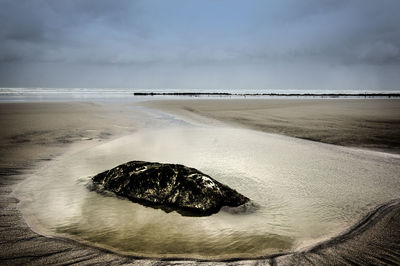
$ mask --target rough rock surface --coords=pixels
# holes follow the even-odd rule
[[[219,211],[222,206],[237,207],[249,201],[249,199],[227,186],[220,183],[209,176],[195,169],[177,164],[165,164],[152,162],[136,161],[131,161],[101,173],[92,178],[94,182],[102,185],[105,189],[144,205],[160,208],[166,211],[171,211],[175,210],[183,215],[210,215]]]

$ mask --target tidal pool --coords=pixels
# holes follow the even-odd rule
[[[382,153],[352,149],[248,130],[233,128],[192,126],[141,130],[132,135],[124,137],[83,150],[66,154],[50,162],[33,176],[18,186],[15,192],[21,201],[19,206],[28,222],[39,233],[70,238],[125,254],[150,257],[183,257],[209,259],[262,256],[295,250],[340,232],[363,216],[368,210],[383,202],[400,197],[400,156]],[[109,195],[100,194],[89,189],[90,177],[100,172],[131,160],[139,160],[183,164],[198,169],[252,199],[258,206],[257,211],[237,214],[222,210],[216,214],[205,217],[187,217],[174,212],[168,213]]]

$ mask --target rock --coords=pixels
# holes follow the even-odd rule
[[[225,185],[220,183],[209,176],[195,169],[177,164],[165,164],[152,162],[136,161],[131,161],[101,173],[92,178],[93,182],[102,185],[105,189],[113,192],[130,200],[144,205],[162,209],[168,212],[175,210],[183,215],[210,215],[219,211],[223,206],[237,207],[249,201],[249,199],[241,194]]]

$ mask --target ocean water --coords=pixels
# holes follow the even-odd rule
[[[310,245],[340,232],[350,226],[377,205],[400,196],[400,156],[377,152],[358,150],[237,128],[204,126],[171,121],[167,126],[157,126],[157,119],[148,117],[155,127],[139,130],[133,134],[85,149],[73,150],[47,164],[18,186],[15,192],[20,201],[19,207],[30,225],[37,231],[45,235],[65,237],[125,254],[150,257],[179,257],[209,259],[240,257],[252,257],[291,251]],[[90,189],[92,176],[100,172],[131,160],[140,160],[182,164],[196,168],[238,191],[251,199],[255,206],[246,211],[238,212],[228,208],[208,217],[186,217],[175,212],[167,213],[107,194],[100,194]]]
[[[329,90],[299,90],[293,89],[289,90],[269,89],[203,89],[167,88],[155,88],[151,89],[139,88],[0,88],[0,102],[5,102],[60,101],[84,101],[88,100],[105,101],[139,101],[148,99],[152,99],[152,96],[134,96],[133,93],[138,92],[149,92],[162,93],[166,92],[205,93],[220,93],[243,94],[260,94],[264,93],[291,94],[304,94],[308,93],[319,94],[362,94],[367,93],[376,94],[389,93],[387,94],[399,93],[399,91],[367,90],[337,90],[333,89]],[[345,96],[345,98],[363,98],[363,96]],[[179,96],[163,96],[162,99],[175,98]],[[222,96],[201,96],[204,97],[224,97]],[[228,96],[230,97],[243,98],[243,96]],[[269,98],[272,96],[255,96]]]

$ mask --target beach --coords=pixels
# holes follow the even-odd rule
[[[121,139],[145,128],[154,128],[151,117],[162,117],[157,125],[157,130],[170,127],[170,120],[183,121],[214,127],[237,127],[331,144],[389,154],[388,165],[397,160],[395,156],[400,152],[400,104],[399,100],[381,99],[366,100],[361,99],[191,99],[189,100],[163,100],[135,103],[52,102],[40,103],[0,103],[0,124],[1,128],[0,147],[3,155],[0,159],[1,175],[1,247],[0,256],[4,264],[38,264],[71,263],[136,264],[140,265],[179,264],[183,262],[173,258],[162,261],[121,255],[87,244],[82,244],[66,238],[41,236],[32,231],[26,223],[18,205],[19,201],[13,193],[15,186],[34,174],[41,167],[73,151],[73,155],[104,143],[105,147],[114,140],[121,143]],[[399,263],[399,240],[400,206],[398,200],[394,199],[387,203],[378,203],[360,215],[365,217],[351,227],[344,228],[341,234],[300,250],[262,257],[256,259],[223,259],[231,263],[244,264],[315,264],[328,263],[341,264],[374,262],[378,263]],[[185,259],[184,264],[209,264],[203,259],[197,260]],[[226,264],[214,260],[213,264]]]
[[[95,249],[67,240],[44,237],[33,232],[24,220],[17,207],[19,201],[11,194],[14,186],[21,182],[40,165],[58,156],[66,151],[70,145],[91,145],[99,141],[103,141],[118,134],[122,131],[108,126],[113,112],[104,112],[103,108],[90,103],[4,103],[0,105],[1,119],[1,151],[3,155],[0,159],[1,169],[1,246],[0,257],[4,265],[27,264],[84,263],[110,263],[121,264],[131,260],[116,255]]]
[[[216,99],[151,101],[143,105],[152,107],[180,115],[184,115],[194,118],[206,117],[232,125],[248,128],[265,132],[278,134],[332,144],[400,153],[400,105],[398,100],[382,99],[334,99],[330,98],[322,99],[263,99],[252,98],[248,99],[228,99],[220,100]]]

